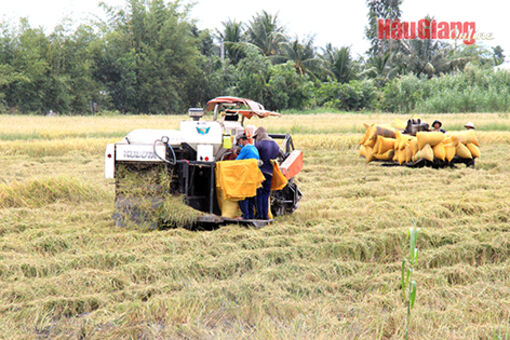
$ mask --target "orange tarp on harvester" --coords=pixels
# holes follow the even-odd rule
[[[281,171],[279,166],[277,162],[273,160],[273,174],[271,184],[271,190],[282,190],[288,183],[288,181]]]

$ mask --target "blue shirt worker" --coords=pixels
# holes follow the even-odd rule
[[[253,159],[260,160],[259,153],[255,146],[249,143],[248,137],[244,133],[237,136],[237,143],[241,146],[241,150],[239,154],[236,159],[237,160]],[[238,202],[241,210],[243,219],[255,219],[255,213],[256,197],[248,197],[243,200]]]
[[[269,211],[269,199],[271,191],[271,185],[273,173],[273,165],[270,161],[277,158],[279,153],[279,145],[268,135],[267,130],[263,127],[258,127],[254,134],[255,140],[255,146],[259,153],[262,164],[260,168],[265,178],[261,188],[257,189],[256,203],[257,217],[259,219],[265,220],[269,219],[268,213]]]

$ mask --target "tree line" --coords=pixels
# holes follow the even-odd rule
[[[400,112],[419,110],[434,112],[456,112],[470,110],[501,111],[510,110],[510,77],[505,73],[492,71],[493,66],[503,63],[504,55],[500,47],[488,49],[475,45],[454,45],[435,40],[381,40],[377,38],[377,18],[399,19],[401,0],[367,0],[369,10],[366,36],[372,44],[364,56],[354,56],[349,47],[316,46],[313,37],[293,37],[280,22],[278,15],[265,12],[256,13],[248,23],[227,19],[218,30],[200,30],[189,16],[189,10],[178,1],[150,0],[128,0],[121,9],[102,4],[107,19],[80,25],[75,30],[65,21],[47,35],[43,29],[31,27],[26,19],[21,19],[17,26],[0,23],[0,112],[23,113],[45,113],[50,110],[67,114],[92,114],[106,110],[137,114],[182,113],[189,107],[202,106],[211,98],[221,95],[231,95],[251,98],[271,109],[279,110],[324,107],[340,110],[386,110]],[[446,105],[438,92],[451,99],[459,96],[471,103],[472,94],[487,93],[500,101],[495,104],[485,99],[480,106],[460,101],[458,105]]]

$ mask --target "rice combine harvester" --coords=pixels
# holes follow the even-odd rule
[[[121,168],[142,177],[154,176],[162,171],[170,179],[169,184],[160,189],[173,196],[182,196],[185,205],[200,212],[193,224],[211,226],[229,223],[242,223],[258,227],[266,225],[270,221],[260,220],[243,220],[236,218],[223,217],[218,200],[218,190],[216,180],[217,163],[235,157],[236,136],[248,130],[244,125],[245,121],[254,117],[263,118],[281,115],[264,109],[262,105],[252,100],[234,97],[217,97],[207,103],[206,112],[212,113],[212,120],[201,120],[204,115],[204,109],[198,108],[189,109],[190,120],[181,121],[179,130],[163,129],[137,129],[130,132],[120,142],[107,145],[105,153],[105,178],[115,178],[116,189],[114,221],[117,226],[123,226],[129,221],[138,221],[142,218],[138,206],[141,201],[132,197],[126,197],[119,189],[125,179],[118,170]],[[302,195],[293,178],[301,171],[303,164],[303,152],[295,149],[292,138],[289,134],[268,133],[280,146],[279,155],[276,161],[281,171],[288,181],[287,185],[281,190],[273,191],[270,198],[270,206],[273,217],[292,213],[297,207]],[[157,196],[150,200],[150,207],[155,210],[160,203]]]

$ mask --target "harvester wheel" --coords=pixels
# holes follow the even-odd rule
[[[302,197],[302,194],[298,187],[296,183],[295,184],[292,178],[288,183],[282,190],[278,191],[273,191],[271,195],[271,211],[274,217],[279,216],[286,214],[291,214],[298,208],[298,204]]]

